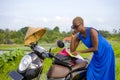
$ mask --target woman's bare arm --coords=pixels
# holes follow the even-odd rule
[[[72,52],[76,51],[76,49],[80,41],[80,39],[78,39],[78,35],[76,34],[72,34],[71,38],[70,51]]]
[[[90,34],[90,35],[92,42],[92,47],[84,50],[76,51],[72,54],[76,53],[74,54],[79,53],[84,53],[93,52],[98,50],[98,33],[95,29],[91,29]]]
[[[90,35],[92,42],[92,47],[85,50],[81,50],[80,53],[84,53],[97,51],[98,47],[98,33],[95,29],[91,29],[90,31]]]

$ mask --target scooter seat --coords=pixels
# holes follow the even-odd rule
[[[85,67],[88,63],[88,61],[84,60],[86,61],[81,61],[81,62],[76,64],[73,66],[72,67],[72,71],[74,71],[81,68]]]
[[[81,61],[80,63],[76,64],[73,66],[72,65],[72,70],[71,70],[67,67],[60,65],[56,64],[52,65],[47,74],[47,77],[50,78],[61,78],[65,77],[70,73],[75,71],[86,66],[88,63],[87,61]]]
[[[53,65],[52,65],[47,74],[47,77],[50,78],[62,78],[66,76],[67,76],[67,73],[68,75],[70,71],[68,67],[63,66],[55,64]]]

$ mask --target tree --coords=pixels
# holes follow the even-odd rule
[[[59,32],[59,27],[57,26],[52,30],[55,31]]]
[[[120,34],[120,27],[118,33]]]
[[[115,29],[113,29],[113,33],[116,34],[117,34],[117,30]]]
[[[99,31],[103,36],[107,38],[110,37],[111,37],[111,35],[108,31],[100,30]]]
[[[25,28],[22,28],[18,31],[20,31],[24,34],[26,34],[26,33],[28,29],[28,27],[23,27]]]
[[[28,27],[25,27],[18,30],[19,31],[14,31],[13,29],[13,31],[8,29],[4,30],[0,29],[0,44],[9,44],[13,43],[18,44],[23,44],[25,35],[28,29]],[[59,27],[57,26],[52,30],[48,28],[47,27],[46,32],[43,36],[39,41],[40,42],[53,43],[57,41],[55,40],[62,40],[63,38],[71,35],[71,32],[61,32],[59,31]]]

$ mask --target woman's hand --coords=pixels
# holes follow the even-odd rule
[[[80,39],[78,39],[78,36],[76,32],[74,31],[73,30],[71,37],[71,38],[70,51],[73,52],[75,51],[80,41]]]
[[[74,30],[72,33],[72,37],[75,38],[77,34]]]
[[[75,51],[71,53],[75,56],[79,54],[79,52]]]

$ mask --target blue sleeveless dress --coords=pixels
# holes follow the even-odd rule
[[[98,50],[93,52],[94,53],[89,65],[88,64],[87,76],[87,80],[115,80],[115,62],[114,53],[112,47],[98,31]],[[90,37],[90,31],[91,27],[87,27],[87,31],[86,38],[82,37],[81,33],[78,34],[78,36],[83,43],[89,48],[93,47],[92,46],[92,41]]]

